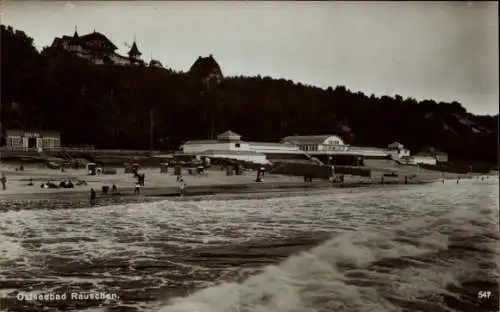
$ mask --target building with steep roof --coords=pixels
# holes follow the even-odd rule
[[[137,47],[135,40],[128,54],[130,56],[126,57],[116,53],[117,47],[104,35],[94,30],[93,32],[79,37],[77,30],[75,29],[73,36],[64,36],[55,38],[51,46],[51,48],[61,49],[72,53],[81,58],[89,60],[98,65],[106,64],[127,66],[130,65],[143,65],[144,63],[140,58],[141,54]]]
[[[196,79],[198,79],[208,88],[214,84],[220,83],[223,78],[221,69],[219,65],[211,53],[208,57],[203,57],[199,56],[197,60],[194,62],[189,71],[189,74]]]
[[[144,63],[144,62],[141,58],[142,53],[139,50],[136,44],[135,38],[133,42],[133,43],[130,50],[129,49],[128,55],[131,62],[135,64],[139,64],[143,65]]]

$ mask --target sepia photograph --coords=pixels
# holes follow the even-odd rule
[[[500,312],[499,127],[499,44],[498,1],[26,1],[0,0],[0,312]]]

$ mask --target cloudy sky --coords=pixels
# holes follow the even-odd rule
[[[33,38],[38,49],[51,44],[55,36],[72,35],[76,26],[81,35],[96,30],[108,36],[119,48],[118,53],[126,53],[128,44],[136,37],[138,46],[147,61],[152,57],[175,70],[187,70],[198,56],[214,55],[225,75],[258,75],[285,78],[322,87],[344,85],[352,90],[378,95],[388,94],[440,101],[459,101],[472,113],[497,114],[499,105],[498,23],[498,2],[280,2],[229,1],[183,2],[168,1],[157,2],[135,1],[113,2],[50,2],[2,1],[2,23],[24,31]]]

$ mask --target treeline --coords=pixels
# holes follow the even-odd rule
[[[46,48],[40,53],[33,47],[33,40],[25,34],[1,27],[1,82],[2,120],[4,128],[35,128],[61,131],[63,144],[91,144],[101,148],[149,149],[150,145],[150,111],[153,111],[153,147],[160,149],[175,149],[184,141],[191,139],[204,139],[229,129],[239,133],[248,140],[278,141],[284,136],[296,134],[340,134],[348,144],[384,147],[395,141],[401,142],[415,154],[427,145],[449,153],[450,159],[457,161],[498,163],[498,116],[476,116],[469,113],[458,103],[437,103],[431,100],[420,101],[410,98],[366,95],[360,92],[353,92],[343,86],[325,89],[268,77],[229,77],[209,89],[203,88],[198,79],[187,74],[161,68],[106,66],[96,66],[67,52]]]

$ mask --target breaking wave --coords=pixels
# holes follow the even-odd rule
[[[55,303],[50,306],[55,311],[78,310],[83,311],[232,312],[285,312],[498,311],[499,228],[498,179],[485,181],[471,180],[459,184],[437,184],[371,189],[338,189],[306,195],[264,198],[258,196],[225,200],[220,198],[207,200],[123,204],[96,208],[48,210],[38,208],[3,212],[0,216],[0,292],[11,297],[16,287],[56,291],[69,288],[119,292],[121,300],[113,305],[59,306]],[[492,291],[492,300],[478,299],[478,291]],[[19,311],[13,305],[9,311]]]
[[[379,224],[379,228],[368,227],[337,235],[311,250],[295,255],[276,265],[267,266],[259,273],[239,283],[224,283],[203,289],[185,298],[174,299],[158,311],[165,312],[272,312],[280,311],[295,312],[348,311],[454,311],[452,301],[460,301],[468,291],[467,281],[479,280],[489,289],[498,279],[498,193],[491,189],[483,193],[489,201],[475,201],[475,195],[455,192],[449,200],[460,199],[464,201],[445,206],[444,200],[430,197],[417,205],[403,209],[417,211],[421,208],[420,216],[394,227],[384,228],[384,224]],[[443,214],[441,207],[448,207]]]

